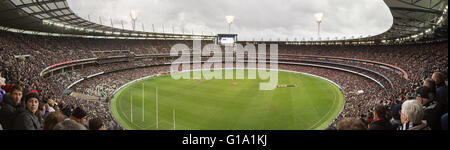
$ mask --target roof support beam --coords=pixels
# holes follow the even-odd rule
[[[42,4],[40,5],[45,4],[58,2],[65,1],[67,0],[54,0],[42,2],[36,2],[25,4],[19,5],[15,5],[14,3],[9,0],[7,1],[12,5],[16,7],[14,8],[8,9],[1,11],[0,12],[1,13],[9,11],[12,11],[26,7],[36,6]]]
[[[427,29],[429,28],[425,27],[410,25],[406,24],[394,23],[395,26],[398,26],[411,28],[426,29]]]
[[[391,10],[405,11],[414,12],[428,13],[441,15],[443,12],[444,11],[440,11],[432,9],[417,9],[413,8],[397,7],[390,7]]]
[[[20,5],[16,5],[16,8],[20,8],[34,6],[38,5],[51,4],[49,3],[63,2],[67,0],[50,0],[48,1],[40,1],[27,4]]]
[[[30,15],[38,15],[45,14],[58,11],[67,10],[71,10],[68,8],[60,8],[58,9],[49,10],[47,11],[43,10],[39,12],[30,13]]]
[[[431,6],[432,0],[429,0],[430,4],[429,3],[429,7],[422,6],[417,4],[417,2],[409,2],[405,0],[395,0],[404,4],[405,4],[415,7],[416,7],[429,10],[436,10],[432,8],[435,8],[438,4],[443,3],[441,2],[445,0],[441,0],[434,6],[433,7]]]
[[[440,1],[430,8],[433,9],[439,5],[446,0],[440,0]]]

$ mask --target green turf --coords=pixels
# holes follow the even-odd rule
[[[158,130],[174,130],[173,110],[175,113],[176,130],[320,130],[325,128],[338,114],[344,104],[343,95],[337,87],[325,80],[312,76],[301,74],[279,71],[279,85],[297,85],[297,87],[289,88],[278,88],[272,91],[259,91],[259,83],[263,80],[216,80],[175,80],[168,76],[155,77],[131,84],[123,88],[116,94],[111,103],[111,110],[115,118],[124,128],[132,130],[156,130],[156,86],[158,90]],[[145,85],[144,90],[145,107],[144,122],[142,120],[142,97],[143,85]],[[131,113],[131,96],[133,100],[133,122],[130,121]]]

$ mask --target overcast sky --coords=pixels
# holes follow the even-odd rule
[[[121,20],[123,20],[125,28],[131,29],[130,16],[130,10],[137,10],[140,14],[137,23],[137,30],[142,30],[142,22],[145,26],[145,31],[153,31],[152,24],[154,24],[156,32],[163,32],[162,26],[164,25],[166,33],[172,33],[172,27],[175,27],[175,33],[182,33],[184,28],[184,33],[192,33],[193,29],[195,34],[209,34],[228,33],[228,26],[226,23],[225,16],[230,15],[236,16],[235,21],[231,28],[231,32],[239,34],[239,40],[261,40],[261,38],[275,40],[282,39],[297,40],[317,38],[317,24],[315,21],[314,14],[320,12],[324,12],[324,18],[321,27],[321,38],[327,38],[359,36],[377,35],[384,32],[391,27],[393,20],[388,7],[382,0],[68,0],[70,7],[80,16],[87,19],[90,14],[91,21],[99,23],[99,15],[103,18],[103,24],[111,25],[110,18],[112,18],[114,27],[121,27]]]

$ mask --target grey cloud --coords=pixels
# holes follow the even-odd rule
[[[265,0],[151,0],[69,0],[69,4],[76,13],[86,18],[89,14],[94,22],[98,22],[98,16],[102,16],[104,24],[110,25],[109,18],[113,19],[115,28],[120,26],[120,20],[123,20],[126,28],[130,29],[129,16],[130,10],[136,10],[140,12],[137,29],[141,31],[141,23],[144,23],[147,31],[151,30],[153,23],[157,32],[162,32],[162,27],[164,24],[166,32],[172,32],[172,25],[177,33],[181,33],[184,28],[185,33],[191,33],[193,29],[196,34],[205,33],[226,33],[228,29],[225,20],[224,16],[229,15],[237,16],[235,22],[232,26],[232,33],[239,33],[239,40],[267,39],[271,38],[275,40],[279,38],[283,40],[296,38],[299,40],[304,38],[309,39],[317,36],[317,24],[314,19],[313,14],[319,12],[324,12],[325,16],[322,25],[322,37],[348,37],[355,36],[355,37],[380,34],[388,29],[392,24],[392,17],[387,7],[382,0]]]

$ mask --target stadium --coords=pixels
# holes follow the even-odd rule
[[[66,0],[0,0],[0,69],[1,89],[0,122],[2,130],[71,130],[86,129],[133,130],[346,130],[398,130],[419,129],[444,130],[448,128],[446,122],[448,103],[447,83],[448,69],[448,0],[383,0],[393,19],[393,24],[388,30],[377,35],[346,38],[320,38],[316,40],[254,40],[239,41],[238,34],[227,33],[211,35],[199,34],[138,31],[133,22],[133,29],[114,27],[113,23],[96,23],[75,13]],[[267,79],[256,79],[251,76],[263,77],[266,72],[276,73],[277,83],[268,85],[272,90],[260,90],[262,83],[271,82]],[[252,50],[227,52],[228,47],[240,47],[238,45],[255,45]],[[80,124],[79,128],[64,128],[66,117]],[[208,50],[225,54],[218,57],[209,52],[201,53],[202,48]],[[235,78],[206,78],[208,71],[216,77],[224,77],[228,75]],[[416,106],[420,103],[421,112],[406,112]],[[174,74],[194,78],[184,79],[173,79]],[[227,15],[227,20],[230,26],[234,17]],[[272,54],[272,45],[278,45],[278,49]],[[132,11],[131,17],[134,21],[138,18]],[[186,45],[178,50],[173,45]]]

